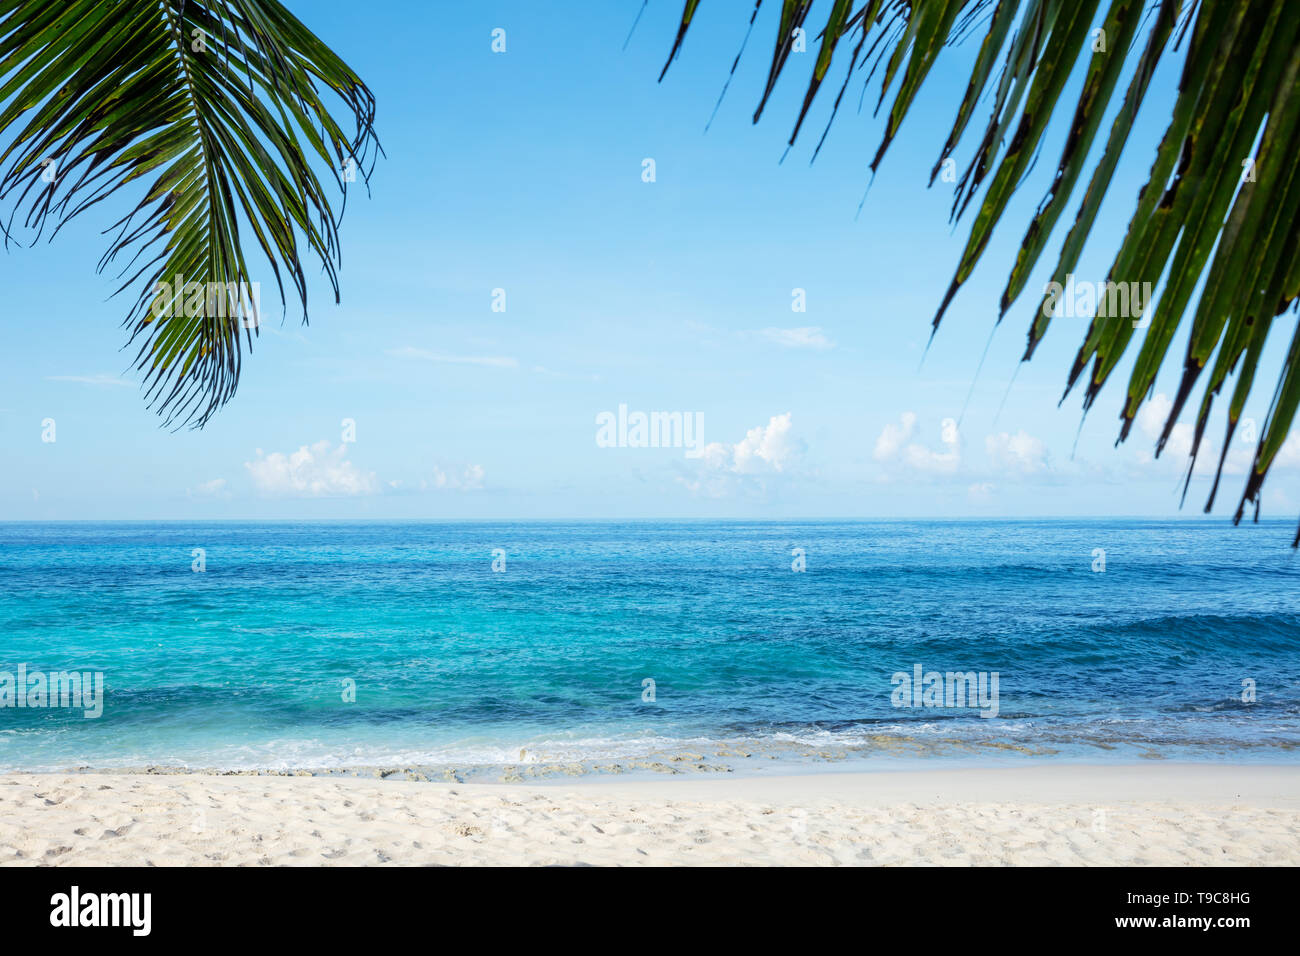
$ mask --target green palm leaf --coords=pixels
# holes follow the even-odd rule
[[[365,180],[379,150],[373,127],[375,99],[353,71],[276,0],[0,0],[0,200],[13,199],[13,211],[2,225],[7,244],[18,223],[52,237],[63,224],[131,186],[134,207],[106,230],[114,235],[99,268],[120,263],[121,290],[135,297],[127,321],[149,403],[170,423],[200,427],[235,393],[244,346],[251,348],[259,317],[251,291],[259,286],[245,253],[260,248],[284,304],[290,285],[308,316],[304,257],[318,258],[338,300],[338,218],[318,171],[327,170],[344,199],[354,170]],[[330,92],[342,102],[354,129],[346,134],[321,98]],[[242,299],[212,298],[211,290],[249,291]],[[185,293],[190,281],[203,291],[197,299]]]
[[[1027,228],[999,305],[996,322],[1016,303],[1075,191],[1111,100],[1118,100],[1102,156],[1094,165],[1053,272],[1053,282],[1064,283],[1080,256],[1158,64],[1186,42],[1181,81],[1161,145],[1108,276],[1108,282],[1164,284],[1158,301],[1144,303],[1139,324],[1131,316],[1097,313],[1068,375],[1067,394],[1091,365],[1082,400],[1088,409],[1141,328],[1142,335],[1122,410],[1119,440],[1125,440],[1182,323],[1190,323],[1190,339],[1177,396],[1155,451],[1159,455],[1205,367],[1215,358],[1196,417],[1185,495],[1215,397],[1237,369],[1224,446],[1206,508],[1211,509],[1231,442],[1273,320],[1296,307],[1300,290],[1300,24],[1292,0],[1047,0],[863,0],[852,14],[840,0],[829,0],[828,20],[791,139],[792,144],[825,77],[838,39],[855,31],[861,33],[844,78],[847,86],[869,33],[875,33],[876,66],[885,61],[879,102],[898,82],[872,169],[877,169],[942,48],[984,26],[984,37],[964,97],[930,178],[931,184],[966,133],[977,103],[989,96],[992,106],[972,162],[956,186],[953,215],[960,217],[987,181],[963,254],[932,323],[936,330],[953,298],[979,261],[1015,190],[1024,182],[1051,118],[1071,104],[1062,102],[1064,86],[1076,64],[1086,61],[1086,72],[1050,189]],[[1253,502],[1257,519],[1263,482],[1300,409],[1300,335],[1296,329],[1234,520]],[[790,31],[807,17],[811,3],[785,1],[759,114],[789,58]],[[1046,291],[1031,316],[1026,362],[1050,326]],[[688,2],[674,44],[675,55],[698,12],[699,1]],[[1132,73],[1121,93],[1120,77]]]

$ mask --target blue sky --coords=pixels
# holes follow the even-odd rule
[[[295,0],[288,5],[349,61],[376,93],[383,159],[366,196],[352,196],[343,225],[342,305],[319,280],[311,289],[311,326],[300,327],[296,306],[264,323],[234,400],[202,431],[169,432],[143,404],[121,324],[128,302],[108,299],[113,278],[94,274],[107,223],[87,219],[49,243],[0,254],[9,307],[0,362],[1,519],[792,517],[808,516],[1176,515],[1183,462],[1174,449],[1152,462],[1154,415],[1142,419],[1126,444],[1113,448],[1130,354],[1080,429],[1080,395],[1056,406],[1087,319],[1059,318],[998,412],[1065,229],[1058,229],[1024,295],[994,337],[979,380],[974,377],[1022,231],[1050,181],[1065,134],[1056,122],[1040,159],[921,363],[931,318],[957,263],[970,220],[949,226],[950,184],[925,185],[966,83],[977,42],[950,51],[919,96],[855,220],[883,123],[870,116],[878,78],[860,115],[856,80],[816,164],[808,164],[846,64],[841,50],[795,149],[779,164],[817,48],[795,56],[757,127],[749,122],[766,74],[776,10],[765,10],[711,130],[703,131],[747,24],[749,4],[704,4],[678,60],[658,84],[681,3],[651,0],[626,50],[621,49],[641,0],[553,5],[526,2],[358,4]],[[1078,272],[1087,281],[1103,280],[1167,119],[1180,58],[1164,63]],[[595,416],[623,404],[631,410],[699,413],[707,452],[690,458],[679,448],[599,447]],[[1300,436],[1290,443],[1265,490],[1265,514],[1292,514],[1300,504]],[[1277,331],[1246,414],[1262,422],[1286,336]],[[1157,380],[1156,410],[1176,386],[1177,359]],[[1229,515],[1244,479],[1227,477],[1217,512]],[[1198,515],[1208,483],[1199,478],[1182,515]],[[1239,473],[1252,449],[1243,443],[1229,458]],[[506,53],[491,51],[493,29],[506,30]],[[42,441],[44,419],[56,420],[56,442]],[[642,181],[644,159],[655,161],[655,182]],[[505,290],[505,311],[492,310],[494,289]],[[343,420],[355,422],[355,441],[344,441]],[[824,23],[825,0],[807,22]],[[791,309],[800,288],[807,311]],[[964,167],[974,137],[957,154]]]

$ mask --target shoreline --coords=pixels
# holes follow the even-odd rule
[[[1056,769],[1120,771],[1126,768],[1300,768],[1300,757],[1226,760],[1220,755],[1201,759],[1182,754],[1172,757],[1139,756],[1082,758],[1077,755],[1026,754],[1000,759],[941,756],[913,757],[885,756],[866,758],[821,754],[817,759],[761,758],[735,759],[733,755],[708,757],[695,753],[663,753],[645,757],[602,760],[531,759],[522,763],[362,763],[327,766],[198,766],[179,764],[152,764],[51,766],[31,768],[0,767],[0,776],[104,774],[133,776],[292,777],[399,780],[470,785],[578,785],[584,783],[650,782],[664,780],[717,779],[737,781],[836,776],[923,775],[980,771],[995,772],[1043,773]]]
[[[1130,771],[1140,775],[1199,771],[1300,772],[1300,759],[1199,760],[1180,755],[1175,758],[1082,759],[1036,755],[998,762],[968,758],[879,758],[872,760],[829,758],[819,761],[783,761],[766,764],[756,760],[727,763],[707,762],[694,753],[679,756],[606,762],[548,761],[518,764],[355,764],[332,767],[255,767],[188,766],[176,764],[92,765],[29,769],[0,767],[0,777],[107,775],[123,776],[270,777],[396,781],[457,784],[467,786],[617,786],[620,782],[635,785],[663,782],[675,787],[695,779],[738,782],[864,777],[933,778],[948,775],[973,777],[986,774],[1037,776],[1074,771],[1117,775]]]
[[[0,775],[0,865],[700,865],[1300,865],[1300,766],[1239,764],[1041,765],[1037,766],[876,772],[833,772],[763,777],[706,776],[632,781],[606,777],[543,784],[451,783],[329,776],[86,772]]]

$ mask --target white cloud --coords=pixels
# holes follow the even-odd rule
[[[986,453],[995,467],[1014,473],[1027,475],[1041,473],[1049,470],[1046,447],[1043,441],[1029,434],[1022,429],[1013,435],[1006,432],[988,435],[985,441]]]
[[[911,468],[919,471],[933,473],[951,473],[956,471],[960,464],[960,449],[956,443],[951,443],[944,452],[938,452],[917,444],[909,445],[904,454],[904,459]]]
[[[835,344],[829,339],[820,327],[810,327],[780,328],[771,327],[760,330],[755,333],[773,342],[786,348],[808,348],[822,350],[834,348]]]
[[[465,356],[451,355],[409,347],[405,347],[400,349],[388,350],[387,354],[397,357],[418,359],[437,363],[458,364],[464,364],[500,368],[517,368],[519,364],[517,358],[505,356]]]
[[[985,481],[972,484],[968,487],[968,496],[971,501],[978,503],[985,503],[991,500],[995,487],[993,483]]]
[[[745,438],[734,446],[732,471],[748,474],[764,471],[770,469],[781,473],[799,452],[799,447],[792,437],[792,414],[788,412],[782,415],[771,417],[767,426],[756,426],[748,431]]]
[[[223,478],[218,478],[198,484],[190,493],[194,497],[204,497],[227,498],[230,496],[227,488],[227,481]]]
[[[1279,450],[1272,465],[1272,469],[1289,469],[1300,468],[1300,430],[1292,430]]]
[[[878,461],[886,461],[894,458],[913,434],[916,421],[916,414],[909,411],[902,414],[899,425],[886,424],[876,441],[873,453],[873,458]]]
[[[942,421],[940,432],[940,440],[943,450],[937,451],[919,443],[907,444],[914,435],[917,416],[909,411],[900,415],[900,425],[887,424],[877,438],[873,451],[873,459],[882,462],[899,461],[905,468],[926,473],[952,473],[959,467],[961,458],[959,435],[955,420],[947,418]]]
[[[956,471],[962,459],[961,438],[957,432],[957,423],[952,419],[944,419],[939,430],[939,440],[944,450],[937,451],[916,442],[909,443],[917,430],[917,416],[914,412],[906,411],[898,419],[898,424],[888,424],[881,430],[870,456],[882,463],[896,463],[909,470],[930,473],[951,473]]]
[[[788,473],[802,455],[805,445],[793,435],[792,413],[787,413],[771,416],[766,426],[756,426],[748,430],[744,438],[735,444],[713,442],[705,445],[694,459],[701,465],[701,472],[691,477],[678,477],[678,481],[694,493],[712,497],[722,497],[746,486],[762,488],[762,477]]]
[[[1184,422],[1177,422],[1172,429],[1158,462],[1170,462],[1167,468],[1185,475],[1195,436],[1194,425]],[[1172,400],[1164,393],[1157,393],[1138,410],[1135,421],[1142,433],[1153,442],[1158,440],[1173,406]],[[1245,474],[1253,461],[1254,441],[1244,441],[1240,427],[1224,461],[1223,474],[1233,476]],[[1199,450],[1194,475],[1198,477],[1212,477],[1218,469],[1222,446],[1207,433]],[[1138,463],[1146,468],[1157,461],[1149,450],[1142,449],[1137,456]]]
[[[323,440],[310,446],[304,445],[291,454],[276,452],[266,455],[257,448],[257,461],[244,463],[259,493],[275,496],[310,497],[337,497],[376,494],[379,490],[379,483],[374,472],[362,472],[346,458],[347,450],[345,444],[333,447],[330,442]]]
[[[1153,441],[1158,440],[1173,406],[1172,400],[1163,392],[1155,395],[1142,405],[1134,419],[1144,435]],[[1190,455],[1195,434],[1193,425],[1186,423],[1178,423],[1173,426],[1161,456],[1177,462],[1180,469],[1185,468],[1186,458]],[[1216,443],[1203,442],[1197,467],[1197,474],[1206,473],[1204,469],[1208,468],[1210,474],[1217,467],[1218,451]],[[1234,472],[1228,469],[1236,464],[1230,460],[1224,471],[1230,474]],[[1146,455],[1144,461],[1150,461],[1152,456]],[[1215,464],[1210,464],[1211,458]]]
[[[421,486],[422,490],[432,487],[438,490],[477,490],[483,487],[485,472],[481,465],[473,464],[464,468],[458,475],[449,473],[439,466],[434,466],[432,482],[422,481]]]
[[[713,442],[705,445],[700,451],[698,458],[707,469],[716,471],[728,468],[732,460],[733,446],[718,442]]]
[[[1136,423],[1141,431],[1149,438],[1153,440],[1158,438],[1171,411],[1173,406],[1172,400],[1164,393],[1158,393],[1142,405],[1136,416]]]
[[[135,383],[131,382],[110,374],[99,374],[87,376],[66,375],[54,376],[47,376],[46,380],[50,381],[76,383],[100,387],[135,387]]]

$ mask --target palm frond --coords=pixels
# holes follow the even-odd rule
[[[997,323],[1019,298],[1080,181],[1106,112],[1116,106],[1103,151],[1093,167],[1051,277],[1063,285],[1078,263],[1158,65],[1187,42],[1178,91],[1160,146],[1106,280],[1132,289],[1161,287],[1159,300],[1143,304],[1140,316],[1096,313],[1067,377],[1066,396],[1090,368],[1083,394],[1085,412],[1092,405],[1139,329],[1143,329],[1121,414],[1118,442],[1125,440],[1182,323],[1191,323],[1180,386],[1155,450],[1158,456],[1212,356],[1215,360],[1201,396],[1184,493],[1189,485],[1214,398],[1235,369],[1239,371],[1227,414],[1227,435],[1205,511],[1210,511],[1272,321],[1296,306],[1300,286],[1300,23],[1291,0],[860,0],[859,5],[828,0],[828,19],[790,142],[794,143],[827,72],[839,39],[859,34],[831,120],[870,34],[883,70],[878,108],[894,88],[882,140],[869,168],[877,169],[943,48],[983,27],[984,35],[966,91],[930,177],[931,185],[965,136],[978,102],[990,96],[991,109],[971,161],[956,186],[952,218],[959,219],[982,190],[967,243],[932,322],[932,334],[983,254],[1012,197],[1033,165],[1052,117],[1068,107],[1062,91],[1075,68],[1086,59],[1086,72],[1051,186],[1027,228],[998,306]],[[1234,521],[1253,503],[1258,518],[1261,488],[1300,408],[1300,333],[1296,328]],[[810,12],[811,0],[782,0],[772,62],[755,118],[756,122],[789,58],[793,32]],[[1030,320],[1025,362],[1050,327],[1052,294],[1044,291]],[[669,62],[678,54],[700,3],[687,2]]]
[[[284,304],[287,284],[296,292],[307,320],[306,256],[318,258],[338,302],[339,218],[317,170],[330,169],[344,203],[353,169],[366,181],[379,149],[374,130],[375,101],[369,90],[344,62],[276,0],[61,0],[55,3],[0,0],[0,201],[13,199],[13,210],[1,225],[8,245],[18,223],[52,238],[64,224],[132,186],[135,206],[109,226],[112,240],[98,267],[121,263],[119,292],[130,289],[134,299],[127,318],[147,399],[168,423],[201,427],[236,391],[243,347],[251,347],[260,316],[247,314],[256,299],[246,296],[214,303],[210,290],[251,290],[260,286],[246,259],[248,233],[264,256]],[[332,93],[350,115],[353,131],[346,134],[321,97]],[[184,291],[191,281],[203,290],[198,301]]]

